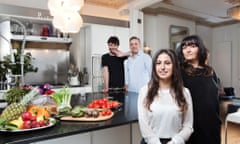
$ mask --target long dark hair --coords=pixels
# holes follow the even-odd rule
[[[197,56],[199,64],[199,66],[203,67],[205,71],[204,71],[203,75],[206,76],[212,76],[213,74],[213,70],[210,66],[206,64],[207,59],[208,51],[204,44],[202,40],[199,36],[195,35],[190,35],[192,36],[188,36],[183,39],[180,46],[177,49],[177,53],[180,63],[180,64],[182,68],[187,74],[191,76],[195,76],[196,74],[196,69],[190,64],[188,62],[184,57],[183,52],[183,47],[186,46],[194,44],[195,45],[198,47],[198,52]]]
[[[183,83],[180,72],[180,68],[175,51],[171,49],[160,49],[155,55],[152,62],[152,72],[151,79],[148,85],[148,90],[145,104],[146,108],[150,111],[150,106],[156,96],[157,96],[159,88],[159,83],[160,79],[156,71],[156,64],[158,56],[164,53],[168,55],[170,58],[173,64],[173,73],[172,75],[170,92],[171,94],[175,99],[181,111],[185,111],[187,107],[186,100],[183,93]]]

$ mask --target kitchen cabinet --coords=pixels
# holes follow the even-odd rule
[[[139,144],[141,140],[141,136],[139,132],[138,123],[132,123],[134,124],[130,124],[116,127],[100,130],[89,132],[86,133],[73,135],[55,139],[47,140],[39,142],[33,143],[31,144],[44,144],[48,143],[55,144],[67,144],[65,143],[74,144]]]
[[[51,144],[91,144],[91,137],[90,133],[84,133],[82,134],[78,134],[70,136],[68,136],[60,138],[48,140],[34,143],[31,144],[48,144],[46,143]]]
[[[131,124],[132,128],[132,144],[139,144],[140,143],[142,138],[139,126],[138,122],[134,123]]]
[[[92,144],[130,144],[131,135],[130,134],[130,125],[123,125],[125,126],[121,126],[113,128],[105,129],[97,131],[94,131],[92,134]]]

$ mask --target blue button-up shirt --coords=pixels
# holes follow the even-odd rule
[[[139,51],[134,57],[132,56],[129,57],[126,63],[125,73],[126,71],[125,78],[125,84],[128,85],[128,91],[136,92],[138,93],[141,87],[142,87],[148,83],[150,79],[151,75],[152,67],[152,60],[150,56],[146,54],[141,51]]]

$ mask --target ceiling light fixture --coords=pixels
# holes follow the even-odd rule
[[[240,5],[232,7],[227,10],[227,15],[234,19],[240,20]]]
[[[240,2],[240,0],[226,0],[224,1],[230,4],[239,4]]]
[[[84,0],[49,0],[48,3],[48,7],[50,11],[50,13],[53,17],[53,26],[61,31],[61,32],[66,33],[75,33],[79,32],[80,28],[81,27],[83,23],[82,18],[79,13],[80,10],[84,4]]]

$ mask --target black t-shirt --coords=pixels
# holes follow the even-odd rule
[[[112,56],[108,53],[102,56],[102,67],[106,66],[108,67],[109,75],[109,88],[120,88],[124,87],[125,78],[124,75],[124,60],[128,59],[126,58],[128,57],[120,57]]]

